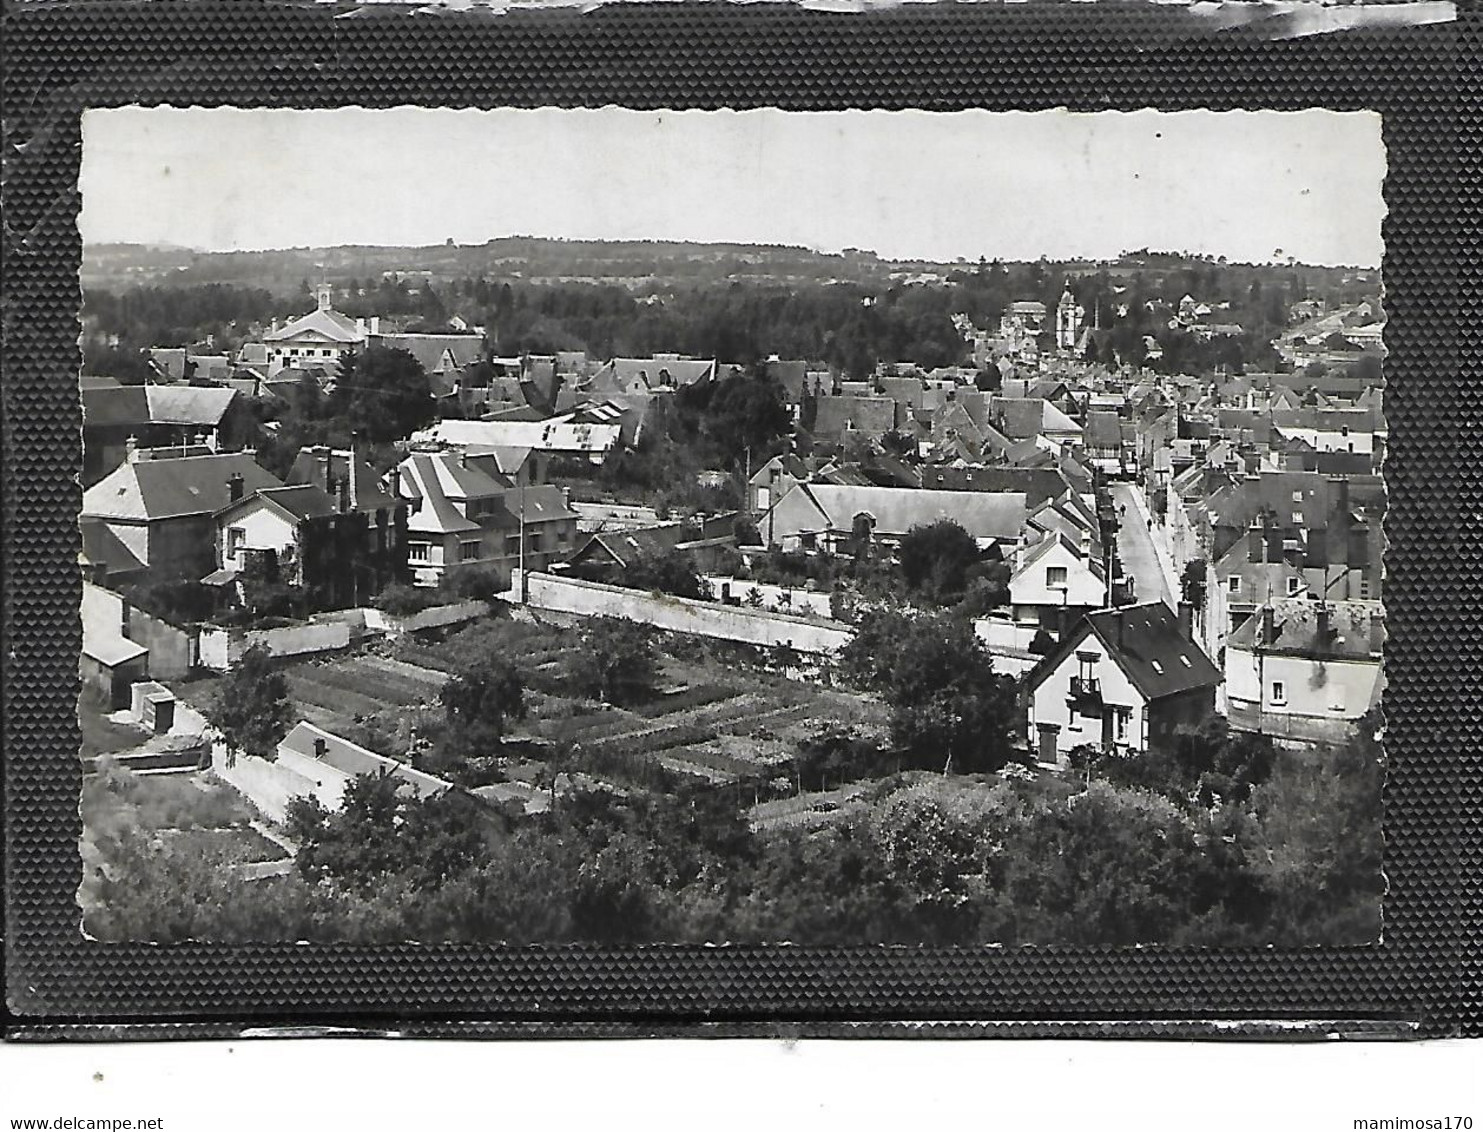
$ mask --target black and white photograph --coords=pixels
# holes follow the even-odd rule
[[[82,115],[80,934],[104,942],[630,945],[1351,947],[1382,942],[1386,456],[1382,117],[1367,111],[1106,111],[296,110],[118,107]]]

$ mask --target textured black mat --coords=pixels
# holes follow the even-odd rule
[[[643,5],[498,18],[379,10],[355,17],[322,5],[112,0],[74,4],[10,4],[4,26],[5,223],[3,437],[7,998],[25,1037],[212,1036],[274,1019],[511,1037],[581,1024],[602,1034],[790,1023],[861,1034],[852,1022],[999,1020],[1026,1025],[927,1027],[922,1033],[1230,1035],[1210,1020],[1313,1019],[1358,1036],[1439,1035],[1478,1031],[1483,721],[1483,428],[1478,397],[1478,16],[1465,10],[1459,23],[1397,32],[1354,32],[1271,44],[1245,31],[1214,34],[1183,12],[1117,5],[916,7],[869,15],[833,15],[766,6]],[[1387,876],[1385,942],[1372,948],[1291,952],[650,949],[642,951],[100,945],[81,940],[76,922],[78,553],[78,170],[81,109],[132,103],[242,106],[543,105],[1015,108],[1373,108],[1385,113],[1389,479]],[[100,1023],[159,1023],[174,1017],[190,1025],[121,1031]],[[1315,1035],[1254,1024],[1252,1036]]]

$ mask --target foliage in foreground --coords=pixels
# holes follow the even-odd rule
[[[290,824],[302,843],[295,876],[246,883],[208,854],[151,844],[147,828],[111,829],[93,839],[107,878],[88,920],[90,932],[106,938],[385,940],[626,943],[715,941],[796,943],[1303,945],[1364,943],[1379,930],[1381,761],[1372,732],[1344,747],[1281,756],[1243,802],[1228,796],[1205,806],[1198,788],[1158,790],[1115,782],[1093,765],[1059,779],[987,781],[918,773],[887,780],[856,810],[820,828],[754,834],[734,801],[713,791],[672,787],[670,793],[585,791],[563,794],[553,813],[536,817],[486,808],[458,796],[418,801],[399,796],[385,781],[364,780],[338,815],[299,805]]]

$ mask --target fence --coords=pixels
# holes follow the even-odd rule
[[[830,654],[840,649],[853,635],[848,627],[804,617],[674,597],[539,573],[528,573],[524,586],[517,570],[510,590],[503,596],[508,601],[520,602],[522,591],[529,589],[524,601],[534,608],[570,613],[614,617],[648,624],[660,629],[735,641],[764,647],[786,646],[808,654]]]

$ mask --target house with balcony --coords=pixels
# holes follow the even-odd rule
[[[1181,724],[1195,725],[1212,715],[1222,674],[1182,628],[1174,612],[1160,601],[1088,613],[1026,677],[1022,692],[1027,707],[1028,739],[1040,763],[1065,767],[1071,749],[1085,744],[1125,756],[1169,744]]]

